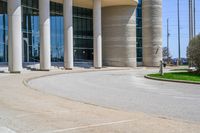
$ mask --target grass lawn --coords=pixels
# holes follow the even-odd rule
[[[170,73],[166,73],[162,76],[159,74],[149,74],[148,76],[152,77],[153,78],[160,78],[164,79],[177,80],[189,81],[196,82],[200,82],[200,74],[196,74],[187,72],[172,72]]]

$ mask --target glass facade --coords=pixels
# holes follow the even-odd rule
[[[7,44],[8,40],[8,23],[7,8],[7,2],[1,0],[0,3],[0,62],[7,62],[8,60],[8,42]]]
[[[89,62],[93,60],[93,13],[92,9],[89,9],[77,7],[73,7],[73,20],[74,48],[74,61],[77,62]],[[50,3],[51,21],[51,56],[52,62],[63,62],[64,60],[64,31],[63,8],[63,4],[52,2]]]
[[[74,36],[74,58],[76,62],[83,62],[92,61],[93,59],[93,10],[91,9],[82,8],[78,7],[74,7],[73,10],[73,18]]]
[[[40,46],[39,20],[39,0],[22,0],[22,21],[23,43],[23,62],[39,62]],[[75,62],[87,62],[93,60],[93,13],[92,9],[89,9],[77,7],[73,7],[73,11],[74,41],[74,58]],[[50,10],[51,32],[51,62],[64,62],[64,29],[63,8],[63,4],[56,3],[51,1],[50,6]],[[7,2],[3,0],[0,0],[0,62],[8,62],[8,47],[7,43],[8,39],[8,25],[7,6]]]
[[[74,58],[75,62],[83,62],[92,61],[93,59],[93,16],[92,9],[89,9],[77,7],[73,7],[73,26],[74,32],[73,30],[74,36]],[[63,62],[64,58],[64,29],[63,31],[64,26],[63,21],[64,23],[63,16],[63,4],[53,2],[52,1],[50,5],[51,15],[51,54],[52,62]]]
[[[39,47],[40,39],[39,34],[39,7],[38,0],[22,0],[22,14],[23,14],[22,18],[22,23],[23,41],[23,61],[26,62],[38,62],[39,60],[39,52],[40,48]]]
[[[54,62],[63,62],[64,60],[64,27],[63,10],[63,5],[58,3],[52,2],[50,4],[50,13],[51,35],[51,61]]]
[[[136,37],[137,51],[137,62],[141,62],[143,61],[142,58],[143,54],[142,56],[142,0],[138,0],[138,4],[136,14]]]

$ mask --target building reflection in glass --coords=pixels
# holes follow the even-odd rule
[[[39,13],[39,5],[38,0],[22,0],[22,21],[23,43],[23,62],[39,62],[40,52],[40,48]],[[77,7],[73,7],[73,11],[74,41],[74,58],[75,62],[89,62],[93,60],[93,16],[92,9],[88,9]],[[52,62],[63,62],[64,58],[64,41],[63,8],[63,4],[52,2],[51,1],[50,6],[51,38],[51,58]],[[1,0],[0,3],[0,62],[8,62],[8,41],[7,43],[8,37],[8,27],[7,6],[7,2]]]
[[[26,62],[38,62],[39,60],[39,44],[40,40],[39,33],[39,9],[38,0],[22,0],[22,15],[23,13],[22,19],[23,17],[22,22],[23,40],[23,61]]]

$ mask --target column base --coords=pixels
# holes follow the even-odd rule
[[[73,70],[73,68],[65,68],[65,70]]]
[[[95,69],[102,69],[102,67],[95,67]]]
[[[51,70],[47,69],[40,69],[37,71],[46,71],[47,72]]]
[[[13,72],[9,72],[12,74],[21,74],[21,71],[15,71]]]

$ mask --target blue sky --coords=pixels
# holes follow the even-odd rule
[[[167,46],[167,18],[169,18],[169,27],[170,37],[169,41],[170,47],[170,51],[173,57],[178,57],[178,34],[177,30],[178,26],[177,19],[177,0],[163,0],[163,46]],[[188,31],[189,33],[189,28],[188,7],[188,0],[180,0],[180,18],[181,36],[181,55],[182,57],[186,57],[186,51],[188,44],[189,40],[189,36]],[[196,33],[200,34],[200,7],[197,5],[200,5],[200,0],[196,0]]]

